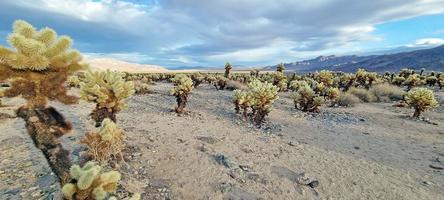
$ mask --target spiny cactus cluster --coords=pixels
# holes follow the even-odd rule
[[[118,128],[114,122],[108,118],[104,119],[100,128],[98,132],[87,133],[80,143],[86,144],[88,149],[86,155],[101,163],[106,163],[111,160],[111,158],[119,159],[123,159],[122,152],[124,145],[124,137],[122,129]]]
[[[135,94],[144,94],[151,93],[152,91],[151,85],[147,83],[140,81],[136,81],[132,82],[134,83],[134,88]]]
[[[225,68],[224,66],[225,70],[224,77],[226,78],[230,78],[230,74],[232,67],[232,65],[231,64],[227,62],[225,65]]]
[[[0,45],[0,81],[8,81],[12,86],[3,92],[1,96],[12,97],[21,96],[27,100],[27,107],[32,108],[45,108],[48,100],[56,100],[66,104],[76,103],[78,99],[76,97],[68,95],[65,85],[68,76],[81,69],[87,66],[79,63],[82,58],[79,52],[70,48],[72,43],[71,39],[67,36],[62,36],[58,37],[55,31],[49,28],[44,28],[40,30],[36,30],[32,25],[22,20],[17,20],[13,26],[13,32],[8,38],[8,42],[15,49],[9,49]]]
[[[233,102],[235,106],[237,113],[241,108],[243,111],[243,116],[245,117],[250,116],[251,121],[253,121],[256,126],[260,127],[264,121],[265,117],[268,115],[271,110],[273,102],[278,99],[278,88],[272,84],[267,82],[262,82],[256,79],[248,84],[248,88],[246,91],[236,90],[235,89]],[[252,113],[248,114],[248,107],[251,108],[251,112]]]
[[[205,76],[202,73],[198,72],[197,73],[193,73],[191,76],[191,78],[193,82],[193,87],[197,87],[205,80]]]
[[[116,198],[111,195],[117,190],[117,187],[121,178],[121,174],[117,171],[113,171],[103,172],[102,167],[93,162],[88,162],[82,168],[78,165],[73,165],[70,170],[70,174],[74,181],[63,186],[62,191],[65,198],[69,200],[93,200],[116,199]],[[137,194],[128,200],[139,200],[141,195]]]
[[[106,71],[94,72],[90,71],[86,74],[84,80],[81,84],[81,90],[80,94],[82,99],[96,103],[96,107],[91,114],[92,119],[96,122],[96,126],[100,126],[100,124],[105,118],[109,118],[115,122],[116,122],[116,114],[127,106],[125,102],[126,99],[133,95],[135,91],[133,82],[130,81],[126,82],[123,78],[121,73],[113,72],[108,70]]]
[[[213,84],[216,89],[219,90],[224,90],[227,85],[229,79],[225,77],[221,76],[216,76]]]
[[[285,65],[282,63],[281,63],[277,65],[276,71],[279,72],[283,73],[285,69]]]
[[[189,94],[190,94],[193,88],[193,82],[191,78],[184,74],[178,74],[170,81],[174,83],[174,88],[171,89],[170,93],[176,97],[177,107],[175,108],[175,112],[179,114],[183,113],[185,108],[188,101]]]
[[[413,117],[417,118],[418,117],[425,111],[438,106],[438,103],[434,97],[433,91],[425,88],[415,88],[411,90],[405,95],[405,100],[408,106],[414,109],[414,112]]]
[[[292,96],[294,102],[295,108],[305,112],[319,112],[319,107],[324,103],[324,99],[322,97],[315,93],[315,92],[308,84],[298,89],[298,90],[296,94]]]
[[[287,83],[287,77],[282,73],[284,72],[277,71],[275,74],[273,84],[274,85],[277,87],[278,87],[280,93],[281,92],[286,91],[288,86]]]

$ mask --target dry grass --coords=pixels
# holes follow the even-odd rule
[[[374,102],[378,99],[377,98],[373,93],[372,94],[369,90],[361,88],[357,88],[353,87],[348,90],[347,93],[351,94],[357,97],[364,102]]]
[[[347,93],[341,92],[339,98],[337,102],[338,105],[341,106],[351,107],[361,102],[361,100],[356,96],[350,93],[346,92]]]
[[[380,84],[373,86],[370,90],[370,92],[375,96],[376,96],[378,102],[388,102],[402,100],[405,93],[400,87],[386,83],[382,83],[384,84]]]

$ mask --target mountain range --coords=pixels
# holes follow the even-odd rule
[[[369,71],[381,72],[390,71],[398,71],[403,68],[418,69],[424,68],[424,69],[432,71],[444,71],[444,45],[433,48],[417,50],[412,51],[388,54],[378,55],[359,56],[355,55],[343,56],[336,56],[332,55],[328,56],[320,56],[313,59],[289,63],[283,63],[287,71],[292,71],[302,73],[312,72],[325,69],[325,70],[349,72],[354,72],[359,68],[363,68]],[[264,67],[264,70],[275,70],[277,65]]]

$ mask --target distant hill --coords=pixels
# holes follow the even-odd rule
[[[290,63],[284,63],[286,70],[290,71],[301,72],[299,73],[311,72],[324,69],[328,70],[350,72],[354,72],[359,68],[363,68],[372,71],[378,72],[393,71],[397,71],[403,68],[419,69],[424,68],[427,70],[444,71],[444,45],[433,48],[397,53],[381,55],[359,56],[354,55],[348,56],[320,56],[314,59]],[[276,69],[276,66],[269,66],[264,68],[267,70],[272,70]]]
[[[108,69],[117,71],[126,72],[138,73],[147,72],[156,73],[165,72],[169,71],[167,69],[161,66],[155,65],[140,64],[127,62],[119,60],[112,58],[91,58],[86,60],[85,59],[85,63],[88,63],[93,70],[104,70]]]

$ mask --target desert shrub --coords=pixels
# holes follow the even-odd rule
[[[287,77],[281,72],[277,71],[274,75],[274,78],[273,85],[275,85],[277,88],[278,86],[279,92],[282,92],[287,90]]]
[[[378,84],[374,86],[370,89],[370,91],[377,99],[377,101],[382,102],[402,100],[405,93],[402,89],[397,86],[386,83],[382,83],[384,84]]]
[[[352,107],[361,102],[361,100],[356,96],[348,92],[341,92],[338,99],[337,103],[339,106]]]
[[[151,85],[141,81],[134,81],[134,86],[135,94],[147,94],[152,92],[152,90]]]
[[[258,127],[260,127],[264,121],[266,116],[271,112],[272,105],[274,101],[278,99],[278,88],[272,84],[267,82],[262,82],[256,79],[249,83],[246,91],[241,91],[239,90],[235,91],[234,96],[233,102],[237,108],[238,107],[244,109],[244,116],[247,117],[247,110],[246,106],[249,106],[251,109],[250,117],[252,122]],[[238,111],[238,108],[235,109]]]
[[[406,102],[409,107],[414,108],[414,112],[413,117],[418,117],[425,111],[438,106],[438,102],[437,101],[434,97],[433,91],[425,88],[415,88],[411,90],[405,95],[405,100]]]
[[[245,90],[247,88],[246,85],[238,81],[229,80],[227,83],[226,88],[228,90]]]
[[[193,73],[191,76],[191,78],[193,82],[193,87],[197,87],[198,86],[205,80],[205,76],[202,73],[198,72],[197,73]]]
[[[98,132],[94,132],[88,133],[85,136],[81,141],[81,143],[85,144],[88,148],[87,152],[87,156],[92,158],[97,161],[103,164],[108,162],[111,158],[123,160],[122,151],[124,147],[124,143],[123,142],[124,138],[123,131],[119,128],[117,126],[113,121],[108,118],[104,119],[100,128]]]
[[[73,165],[70,170],[70,174],[74,181],[63,186],[62,191],[64,197],[69,200],[88,200],[92,199],[97,200],[102,200],[107,199],[112,200],[116,200],[116,197],[112,196],[111,194],[116,192],[119,182],[121,178],[121,174],[117,171],[113,171],[103,172],[102,167],[93,162],[88,162],[82,168],[78,165]],[[140,200],[140,194],[135,194],[134,196],[127,200]]]
[[[354,95],[364,102],[375,102],[377,99],[377,97],[372,93],[368,90],[367,89],[351,87],[347,92]]]
[[[308,86],[304,86],[304,87],[299,88],[296,94],[292,96],[292,98],[294,102],[295,108],[305,112],[319,112],[319,107],[324,103],[324,99],[318,95]]]
[[[218,90],[224,90],[227,84],[229,79],[222,76],[217,76],[215,82],[214,80],[213,84],[216,88]]]
[[[112,72],[109,70],[104,71],[98,71],[94,72],[90,71],[86,73],[84,81],[81,84],[81,90],[80,94],[82,99],[92,102],[96,103],[96,107],[90,115],[92,119],[96,122],[96,126],[100,126],[100,124],[106,117],[116,122],[117,118],[117,113],[123,109],[127,107],[125,100],[131,96],[135,93],[134,87],[134,83],[130,81],[126,82],[123,78],[121,73],[116,72]]]
[[[230,78],[230,74],[232,67],[232,65],[231,64],[227,62],[225,65],[225,68],[224,66],[225,70],[224,77],[226,78]]]
[[[188,101],[189,94],[190,94],[193,88],[193,83],[191,79],[192,78],[190,78],[184,74],[177,74],[171,81],[173,82],[174,86],[174,88],[172,88],[170,93],[176,97],[177,107],[175,108],[175,112],[179,114],[183,113],[184,110]]]
[[[309,86],[307,82],[302,80],[294,80],[290,82],[289,87],[292,91],[296,91],[300,88],[305,86]]]
[[[343,74],[343,75],[339,77],[339,87],[343,89],[343,91],[347,91],[354,83],[356,79],[356,77],[354,75],[350,74]]]

